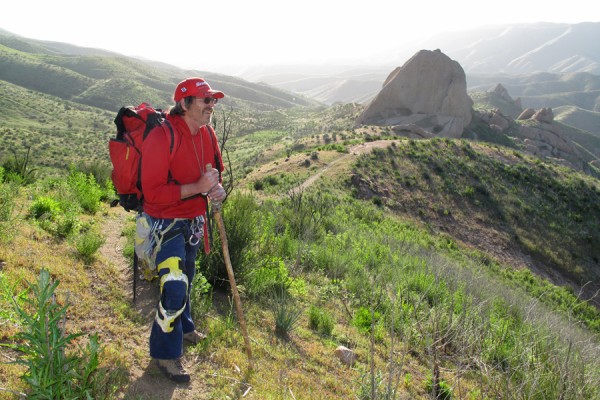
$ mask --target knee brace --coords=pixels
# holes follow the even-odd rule
[[[158,265],[157,268],[160,278],[160,299],[158,305],[155,319],[163,332],[168,333],[173,330],[173,324],[185,309],[187,299],[188,279],[182,268],[182,260],[177,257],[170,257]]]

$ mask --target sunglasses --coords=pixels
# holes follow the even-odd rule
[[[203,102],[208,105],[208,104],[212,103],[211,102],[215,104],[218,103],[218,99],[216,98],[209,97],[205,97],[204,99],[203,97]]]

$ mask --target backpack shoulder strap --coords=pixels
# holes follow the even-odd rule
[[[181,144],[180,136],[175,134],[174,130],[170,122],[169,122],[166,118],[162,120],[162,124],[163,128],[169,137],[169,141],[170,145],[169,148],[169,152],[171,156],[173,155],[176,149],[178,149],[180,142]],[[176,139],[179,139],[179,142],[176,146]]]
[[[219,155],[219,153],[217,145],[218,140],[216,136],[216,133],[214,129],[211,125],[206,125],[208,131],[210,136],[213,148],[213,157],[215,161],[215,164],[216,168],[219,172],[219,176],[221,176],[221,168],[222,170],[221,158]]]
[[[209,133],[213,147],[214,152],[216,153],[217,151],[216,143],[218,139],[217,139],[215,130],[214,129],[211,125],[206,125],[207,129],[208,129]]]

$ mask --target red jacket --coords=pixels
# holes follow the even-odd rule
[[[206,164],[212,164],[213,169],[220,165],[220,172],[224,170],[222,158],[217,139],[205,125],[199,129],[199,134],[192,136],[188,126],[181,116],[169,116],[167,118],[174,130],[173,153],[171,154],[169,148],[171,144],[170,134],[163,132],[163,127],[156,127],[151,131],[143,142],[142,149],[141,179],[144,198],[144,212],[155,218],[193,218],[206,213],[207,199],[201,195],[181,200],[180,185],[196,182],[205,171]]]

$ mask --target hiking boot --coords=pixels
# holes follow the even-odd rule
[[[202,340],[206,339],[206,335],[196,330],[183,334],[183,340],[193,344],[197,344],[201,342]]]
[[[185,383],[190,381],[190,375],[185,369],[181,361],[181,357],[177,359],[157,359],[157,363],[160,370],[170,379],[175,382],[180,383]]]

